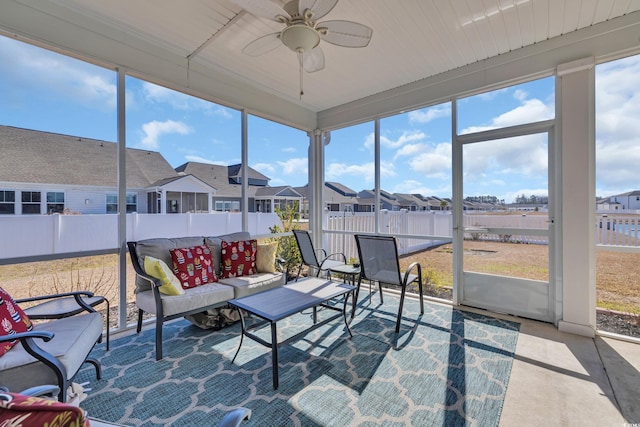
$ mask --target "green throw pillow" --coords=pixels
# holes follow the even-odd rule
[[[160,280],[162,284],[159,288],[160,293],[171,296],[183,295],[185,292],[178,279],[173,272],[164,261],[147,255],[144,260],[144,264],[145,272],[151,276]]]

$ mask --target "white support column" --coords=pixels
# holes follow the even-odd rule
[[[248,183],[249,179],[248,174],[248,116],[247,112],[244,108],[241,112],[241,174],[242,178],[241,185],[241,199],[242,231],[248,231]]]
[[[321,239],[322,231],[323,207],[324,169],[324,148],[325,142],[328,144],[330,140],[329,134],[316,129],[313,133],[309,133],[310,143],[308,155],[309,168],[309,189],[308,193],[310,218],[309,225],[310,230],[315,247],[322,248],[322,243]]]
[[[380,226],[380,212],[381,208],[380,197],[380,186],[381,182],[380,165],[380,119],[376,118],[374,122],[374,195],[374,203],[375,207],[374,220],[374,225],[375,233],[377,234],[381,233]],[[389,229],[385,226],[384,233],[389,233]]]
[[[118,231],[119,253],[119,284],[118,303],[119,307],[118,314],[118,330],[127,326],[127,280],[126,276],[127,268],[126,221],[126,188],[127,184],[126,179],[126,91],[125,82],[126,74],[123,69],[117,69],[117,152],[118,156],[117,163],[118,201]],[[107,329],[111,326],[107,324]]]
[[[561,179],[559,197],[563,220],[561,225],[562,250],[559,254],[562,258],[562,317],[558,324],[559,330],[592,337],[595,336],[596,319],[595,242],[595,81],[594,58],[587,58],[558,66],[557,73],[560,97],[556,100],[558,131],[561,154]]]

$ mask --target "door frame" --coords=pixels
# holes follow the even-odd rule
[[[457,109],[456,100],[452,100],[452,174],[453,218],[453,302],[457,305],[467,305],[499,312],[526,317],[554,323],[560,313],[556,313],[560,306],[556,303],[558,290],[556,279],[556,256],[558,252],[556,233],[557,204],[556,199],[556,166],[554,153],[556,149],[555,128],[555,119],[461,135],[457,135]],[[485,286],[492,281],[491,275],[464,273],[464,259],[463,248],[464,244],[463,207],[463,146],[467,144],[545,133],[547,134],[548,182],[548,197],[549,203],[548,228],[546,234],[548,238],[549,252],[548,258],[549,266],[548,283],[523,279],[513,279],[521,288],[519,294],[505,295],[506,287],[498,285],[493,290],[496,294],[487,294]],[[509,300],[512,304],[516,301],[525,301],[522,306],[508,305]],[[527,304],[535,305],[537,302],[538,308],[528,309]],[[478,298],[480,288],[484,297]]]

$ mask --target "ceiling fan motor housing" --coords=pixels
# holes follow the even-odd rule
[[[320,35],[316,30],[304,24],[293,24],[295,25],[288,26],[283,29],[280,36],[282,43],[295,52],[308,52],[317,46],[320,41]]]

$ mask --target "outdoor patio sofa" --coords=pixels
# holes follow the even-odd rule
[[[248,232],[238,232],[225,235],[207,237],[206,236],[171,238],[154,238],[128,243],[129,252],[136,275],[136,303],[138,310],[137,331],[141,332],[143,313],[155,314],[155,328],[156,360],[163,359],[162,333],[164,321],[192,315],[225,305],[229,300],[274,288],[286,284],[286,275],[279,271],[259,268],[252,274],[235,277],[222,278],[222,242],[239,242],[253,239]],[[205,245],[210,251],[218,281],[185,289],[183,295],[168,295],[160,291],[162,286],[168,286],[159,279],[150,275],[145,272],[145,256],[161,260],[170,268],[173,264],[170,251],[174,249],[197,247]],[[271,252],[275,260],[275,248]],[[262,250],[258,244],[258,251]]]

